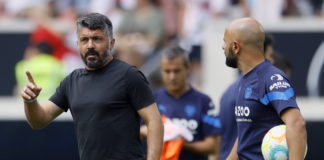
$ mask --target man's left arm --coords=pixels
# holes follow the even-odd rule
[[[147,160],[159,160],[161,154],[163,142],[163,125],[156,103],[154,103],[150,105],[139,110],[138,111],[139,114],[144,121],[147,127]]]
[[[281,119],[283,120],[286,125],[286,135],[288,148],[289,154],[289,159],[300,160],[304,159],[304,155],[307,143],[307,135],[305,125],[305,121],[302,116],[300,112],[297,108],[288,108],[283,111],[281,115]]]
[[[202,141],[190,142],[192,143],[188,142],[184,143],[183,148],[186,150],[201,154],[206,155],[215,154],[217,151],[218,146],[217,145],[220,137],[218,136],[207,136]]]
[[[183,146],[183,149],[200,154],[205,155],[211,156],[218,157],[219,150],[220,136],[220,130],[221,126],[220,121],[218,115],[218,111],[219,111],[215,106],[211,99],[211,98],[207,96],[203,98],[202,108],[203,107],[202,111],[201,124],[201,130],[199,134],[204,135],[204,139],[203,139],[199,141],[189,142],[185,142]]]

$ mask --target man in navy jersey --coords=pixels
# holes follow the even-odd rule
[[[192,88],[187,82],[189,67],[189,61],[187,53],[183,49],[178,46],[170,46],[162,51],[161,62],[161,71],[162,77],[165,87],[159,90],[154,93],[159,110],[161,114],[167,116],[172,122],[183,126],[190,130],[194,137],[192,142],[185,142],[179,160],[205,160],[209,157],[207,156],[215,154],[218,146],[216,146],[219,137],[221,124],[217,115],[217,111],[211,99],[206,95]]]
[[[222,47],[225,53],[226,59],[226,64],[230,67],[237,68],[242,72],[242,77],[238,84],[238,91],[235,106],[235,112],[238,131],[238,137],[228,158],[229,159],[258,160],[263,159],[261,149],[262,138],[269,129],[280,124],[286,124],[287,128],[287,141],[289,152],[289,159],[303,159],[306,146],[307,139],[304,119],[301,115],[295,99],[294,91],[287,77],[282,71],[271,65],[269,61],[265,60],[264,53],[264,46],[263,46],[265,34],[263,28],[259,22],[251,18],[241,18],[230,23],[227,27],[224,34],[224,44]]]
[[[42,104],[38,104],[37,97],[41,91],[41,87],[37,85],[28,71],[27,75],[29,82],[20,93],[24,101],[25,112],[28,122],[33,129],[40,129],[47,125],[63,112],[70,110],[73,118],[77,137],[80,160],[87,160],[119,159],[128,160],[158,160],[162,149],[163,129],[162,122],[153,96],[146,79],[142,73],[134,67],[126,63],[112,57],[112,50],[114,46],[115,39],[113,37],[112,25],[110,21],[106,16],[96,13],[90,13],[79,18],[77,22],[77,41],[81,57],[87,67],[76,69],[63,80],[52,97],[46,102]],[[140,118],[142,118],[147,126],[148,130],[147,143],[147,157],[143,154],[141,142],[139,137],[140,127]]]
[[[237,131],[235,113],[234,114],[235,108],[236,98],[238,90],[238,85],[240,80],[242,76],[240,75],[236,81],[231,84],[223,94],[220,101],[220,108],[219,117],[221,121],[222,126],[221,131],[220,154],[220,160],[225,160],[231,151],[232,148],[235,142],[237,135]],[[288,61],[281,56],[277,54],[274,54],[273,45],[273,39],[271,35],[267,34],[265,38],[264,44],[265,58],[270,61],[273,65],[284,71],[286,75],[290,75],[290,70],[291,68]]]

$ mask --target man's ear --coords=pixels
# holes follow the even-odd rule
[[[115,44],[115,39],[113,37],[112,40],[110,42],[110,48],[113,49]]]
[[[241,48],[239,42],[235,41],[233,43],[232,49],[236,55],[237,54],[239,53]]]

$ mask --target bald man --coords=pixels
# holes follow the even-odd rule
[[[272,65],[264,56],[264,45],[265,34],[262,25],[252,18],[242,18],[234,21],[227,26],[224,35],[224,43],[222,47],[225,53],[227,66],[239,69],[243,75],[238,85],[239,90],[235,105],[235,113],[238,131],[238,137],[228,159],[253,160],[263,159],[261,151],[261,144],[264,136],[268,130],[277,125],[286,124],[287,128],[287,140],[289,152],[289,159],[298,160],[303,159],[306,146],[307,138],[305,126],[305,122],[296,103],[294,91],[287,77],[283,72]]]

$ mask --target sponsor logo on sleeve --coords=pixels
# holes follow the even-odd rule
[[[278,89],[283,88],[287,89],[285,88],[291,88],[291,86],[288,82],[282,81],[278,81],[280,82],[276,82],[271,85],[270,84],[269,90],[272,91],[274,89]]]
[[[280,81],[284,79],[282,75],[278,74],[273,74],[270,78],[271,80],[275,80]]]

